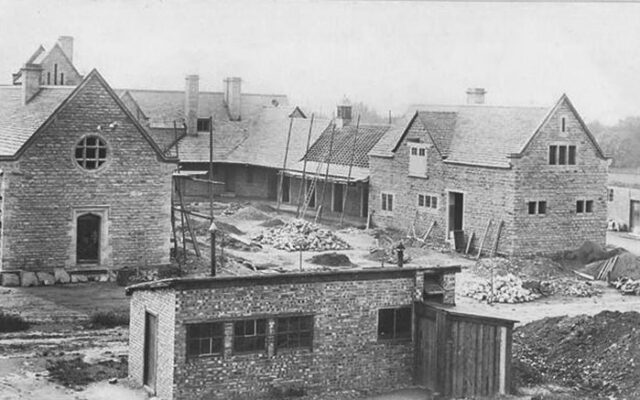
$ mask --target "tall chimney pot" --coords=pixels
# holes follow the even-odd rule
[[[186,133],[189,135],[197,135],[197,124],[199,100],[199,75],[186,75],[185,98],[185,104],[184,113],[186,128]]]
[[[22,80],[22,101],[24,106],[37,94],[40,89],[40,86],[42,74],[42,67],[37,64],[26,64],[21,68]]]
[[[60,36],[58,39],[58,43],[65,54],[69,59],[72,63],[73,62],[73,58],[74,38],[71,36]]]
[[[229,117],[232,121],[238,121],[242,119],[241,112],[241,81],[242,81],[240,77],[229,77],[224,80],[224,101],[228,111]]]
[[[480,105],[485,103],[485,94],[487,93],[484,88],[470,88],[466,91],[467,97],[467,104],[471,104]]]
[[[339,129],[350,124],[352,119],[352,106],[348,98],[344,96],[341,102],[337,107],[337,113],[336,124]]]

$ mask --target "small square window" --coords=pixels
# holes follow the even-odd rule
[[[584,211],[584,200],[578,200],[576,203],[576,212],[579,213],[583,213]]]
[[[423,207],[425,203],[425,196],[419,194],[418,197],[418,206]]]
[[[528,202],[528,214],[536,214],[536,202],[535,202],[531,201],[533,202]]]
[[[568,146],[568,164],[571,165],[575,165],[576,163],[576,147],[575,145],[572,145]]]
[[[411,307],[400,307],[402,308],[380,309],[378,312],[378,340],[411,339],[412,311]]]
[[[556,163],[557,147],[556,145],[553,145],[549,146],[549,164],[551,165],[555,165]]]
[[[201,118],[197,119],[197,131],[200,132],[209,132],[210,130],[210,119],[206,118]]]
[[[294,348],[311,348],[313,339],[313,316],[297,316],[293,317],[278,318],[276,321],[276,336],[275,343],[277,349]]]
[[[558,164],[561,165],[566,165],[567,161],[567,147],[565,146],[559,146],[558,150]]]
[[[419,156],[425,156],[426,154],[426,149],[424,148],[420,148],[419,151]]]
[[[416,147],[412,147],[411,150],[411,155],[417,155],[417,149]]]
[[[593,200],[587,200],[585,203],[585,212],[590,213],[594,212],[593,211]]]
[[[381,196],[381,201],[382,201],[381,205],[381,209],[385,211],[393,211],[393,196],[392,194],[382,193]]]
[[[438,200],[437,196],[432,196],[431,199],[431,207],[435,209],[437,209]]]
[[[538,204],[538,214],[546,214],[546,201],[539,201]]]

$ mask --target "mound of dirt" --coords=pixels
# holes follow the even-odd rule
[[[310,262],[318,265],[331,266],[351,266],[352,264],[348,256],[344,254],[340,254],[335,252],[330,252],[332,253],[327,253],[315,255],[310,259]]]
[[[640,264],[637,257],[630,253],[626,252],[619,255],[614,267],[611,271],[610,275],[610,279],[613,280],[624,277],[636,280],[640,279]]]
[[[278,218],[272,218],[260,224],[260,226],[267,227],[274,227],[284,225],[284,221]]]
[[[270,218],[266,213],[253,206],[249,206],[242,208],[237,211],[233,214],[233,218],[237,220],[266,220]]]
[[[603,247],[596,243],[591,241],[585,241],[580,248],[569,253],[569,258],[577,260],[583,264],[587,264],[598,260],[602,260],[609,257],[609,253]]]
[[[517,328],[514,332],[513,341],[513,383],[515,387],[543,384],[553,384],[571,388],[580,394],[580,398],[600,398],[609,396],[632,398],[640,398],[640,314],[636,312],[620,312],[604,311],[594,316],[558,317],[542,319]]]
[[[215,223],[218,229],[222,231],[227,233],[231,233],[237,235],[241,235],[245,233],[238,229],[235,225],[222,221],[218,219],[219,220],[215,220]]]

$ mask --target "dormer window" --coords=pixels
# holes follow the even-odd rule
[[[408,145],[410,149],[409,152],[409,176],[419,177],[423,178],[427,176],[427,145],[423,143],[419,143],[409,142]]]
[[[210,119],[208,118],[201,118],[197,119],[197,131],[200,132],[209,132],[210,130]]]

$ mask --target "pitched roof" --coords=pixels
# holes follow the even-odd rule
[[[349,165],[353,158],[353,166],[367,168],[369,167],[368,158],[368,153],[384,135],[391,129],[390,125],[361,125],[360,126],[348,125],[341,128],[336,128],[334,133],[332,127],[328,127],[322,134],[319,139],[315,141],[305,156],[306,161],[323,162],[328,162],[335,164]],[[330,147],[331,151],[330,159],[328,159]],[[330,142],[333,133],[333,143]]]
[[[0,156],[13,156],[27,141],[34,133],[54,112],[73,91],[74,87],[65,86],[43,87],[27,104],[23,106],[21,86],[12,86],[0,86]]]
[[[509,167],[508,155],[520,153],[548,114],[550,109],[542,107],[515,107],[476,105],[449,106],[445,105],[419,106],[410,124],[402,133],[394,132],[381,140],[381,145],[369,155],[384,157],[396,151],[412,123],[420,123],[431,137],[436,148],[447,162],[496,167]]]
[[[129,89],[121,92],[128,92],[137,103],[148,118],[151,128],[173,128],[173,122],[184,119],[185,91],[159,90],[143,90]],[[200,91],[198,102],[198,117],[203,118],[213,117],[214,121],[230,120],[224,103],[224,94],[220,92],[210,92]],[[250,118],[261,111],[264,106],[272,106],[274,100],[281,106],[288,106],[288,98],[284,95],[278,95],[242,93],[241,98],[241,115],[243,119]]]
[[[26,64],[35,64],[39,65],[43,63],[55,52],[59,52],[64,59],[68,62],[74,72],[82,79],[82,76],[64,51],[57,42],[56,42],[52,48],[47,53],[42,45],[41,45],[27,61]],[[13,83],[16,84],[21,82],[22,71],[21,69],[13,74]]]
[[[22,102],[21,87],[11,86],[0,86],[0,157],[12,159],[20,155],[38,133],[54,120],[57,113],[83,90],[90,81],[97,80],[133,123],[141,134],[152,147],[162,161],[175,162],[164,154],[153,139],[149,135],[146,129],[138,122],[100,74],[94,68],[77,87],[65,86],[41,87],[39,91],[25,106]]]
[[[307,147],[307,140],[311,129],[310,144],[318,139],[329,124],[330,120],[314,118],[312,126],[310,118],[303,118],[299,117],[289,118],[292,114],[290,108],[272,107],[263,110],[248,126],[249,133],[246,139],[228,155],[227,161],[277,168],[282,168],[289,134],[289,128],[291,124],[291,132],[285,169],[297,169],[299,160],[305,155]]]

